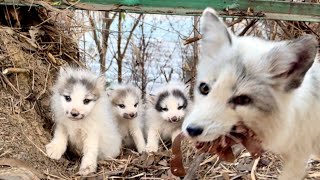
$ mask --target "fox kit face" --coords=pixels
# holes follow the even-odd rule
[[[86,117],[91,112],[95,105],[97,100],[98,100],[101,93],[101,89],[104,85],[104,81],[102,77],[94,79],[93,77],[87,78],[84,76],[80,76],[84,73],[91,73],[89,72],[81,71],[75,72],[80,74],[71,75],[64,71],[66,70],[60,69],[60,75],[58,81],[58,91],[60,98],[61,106],[65,114],[65,116],[72,120],[80,120]]]
[[[138,111],[140,104],[139,99],[140,101],[138,90],[135,88],[130,86],[126,87],[124,86],[119,88],[117,88],[111,91],[110,94],[113,107],[114,110],[119,117],[130,120],[136,118],[138,115]]]
[[[156,99],[155,106],[156,111],[160,114],[161,118],[167,121],[172,122],[178,122],[184,119],[184,118],[186,114],[186,109],[188,105],[188,101],[185,94],[179,89],[173,89],[171,90],[162,92],[158,94]]]
[[[316,53],[316,46],[317,42],[312,36],[306,36],[292,41],[272,42],[252,37],[237,37],[227,30],[224,24],[215,13],[213,9],[207,8],[204,12],[202,18],[202,28],[203,36],[201,50],[200,62],[198,65],[197,80],[195,88],[195,97],[194,108],[186,119],[183,124],[182,129],[186,135],[198,141],[211,141],[222,135],[228,134],[239,121],[243,122],[259,134],[258,135],[263,136],[265,125],[277,124],[274,115],[288,112],[281,112],[281,105],[289,100],[294,91],[300,86],[307,71],[311,66]]]

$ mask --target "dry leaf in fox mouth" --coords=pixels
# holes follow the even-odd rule
[[[232,150],[232,145],[238,144],[242,144],[250,153],[254,158],[259,157],[263,152],[261,145],[261,141],[257,138],[254,132],[248,128],[242,123],[238,123],[233,129],[232,133],[228,135],[222,136],[215,140],[210,142],[206,142],[196,143],[196,147],[200,152],[204,153],[217,154],[220,158],[222,160],[229,162],[233,162],[236,158]],[[184,138],[183,134],[181,132],[174,140],[172,146],[172,152],[173,154],[171,159],[170,164],[171,171],[173,175],[181,177],[187,175],[182,161],[183,158],[181,148],[181,143]]]
[[[172,144],[172,155],[171,159],[170,164],[171,173],[176,176],[181,177],[185,176],[186,174],[186,173],[185,169],[183,165],[182,158],[181,143],[184,138],[183,134],[181,132],[174,140]]]

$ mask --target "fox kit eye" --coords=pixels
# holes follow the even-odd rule
[[[179,105],[178,110],[184,109],[184,106],[180,106]]]
[[[66,94],[64,97],[67,102],[70,102],[71,101],[71,97],[70,96],[66,96]]]
[[[84,99],[83,102],[86,106],[88,104],[93,100],[89,99]]]
[[[123,104],[119,104],[118,106],[123,109],[125,108],[125,105]]]
[[[138,106],[138,103],[137,103],[133,106],[136,107]]]
[[[199,88],[198,88],[200,93],[203,95],[207,95],[209,93],[210,89],[208,85],[209,84],[204,83],[200,83]]]
[[[168,111],[168,108],[161,108],[161,111]]]
[[[230,102],[236,105],[243,105],[241,106],[247,105],[253,102],[252,101],[252,100],[249,96],[245,95],[240,95],[238,96],[237,96],[231,99]]]

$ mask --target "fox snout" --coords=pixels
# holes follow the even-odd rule
[[[79,110],[73,109],[70,111],[70,114],[67,110],[67,114],[69,118],[76,119],[81,119],[85,116],[78,111]]]
[[[80,115],[79,111],[78,111],[74,109],[72,109],[71,113],[70,111],[71,116],[76,117]]]
[[[130,113],[124,113],[123,117],[127,119],[132,119],[136,117],[137,117],[137,113],[132,113],[134,112]]]
[[[178,122],[182,119],[180,117],[174,116],[168,119],[170,123],[171,122]]]
[[[188,136],[192,137],[196,137],[202,134],[202,133],[204,129],[202,127],[189,125],[189,126],[186,127],[186,132]]]

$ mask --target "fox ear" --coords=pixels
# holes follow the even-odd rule
[[[155,96],[151,94],[147,94],[146,97],[147,102],[153,105],[155,105],[156,101],[156,96]]]
[[[106,93],[108,97],[111,97],[113,94],[113,89],[109,88],[107,90],[106,88]]]
[[[203,55],[211,56],[215,54],[220,51],[222,47],[226,46],[230,46],[231,48],[232,43],[233,33],[229,32],[225,24],[219,17],[214,9],[210,8],[206,8],[202,14],[201,25],[202,38],[201,42],[202,50],[205,54]]]
[[[278,46],[270,50],[262,60],[263,68],[267,69],[267,73],[271,76],[272,82],[274,86],[288,92],[299,87],[300,87],[307,71],[309,70],[313,63],[317,52],[317,45],[318,43],[315,37],[311,35],[306,35],[288,42],[283,45]]]
[[[105,91],[106,87],[106,83],[105,76],[104,75],[100,75],[97,79],[96,82],[96,86],[99,90],[104,91]]]

